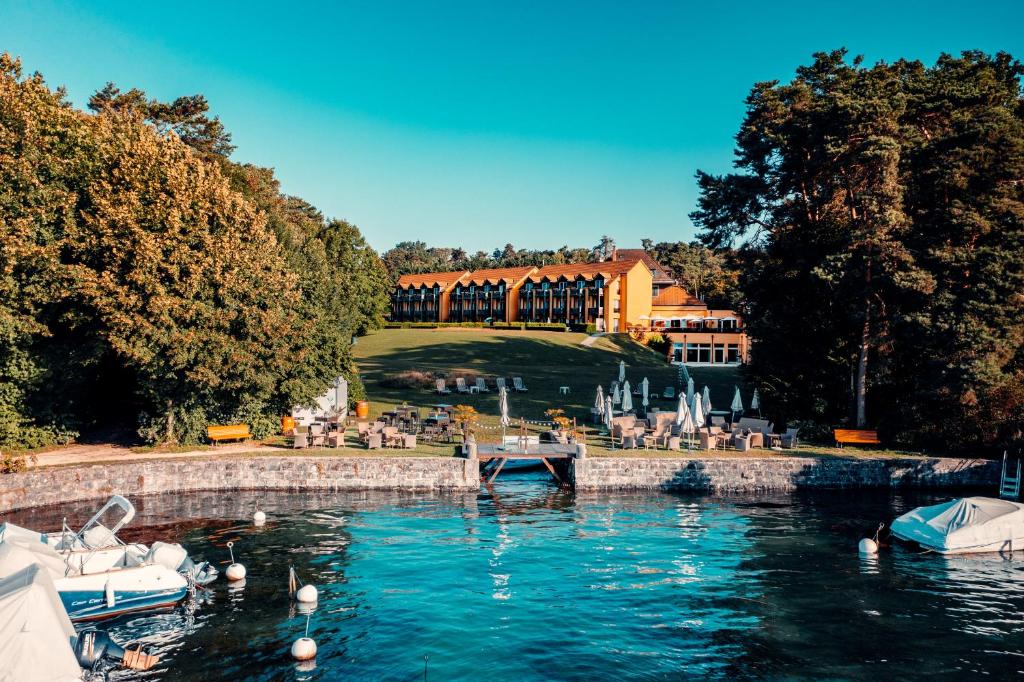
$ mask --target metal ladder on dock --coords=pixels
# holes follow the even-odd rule
[[[1011,463],[1005,450],[1003,460],[999,494],[1000,498],[1018,500],[1020,493],[1022,467],[1021,459],[1017,458],[1014,463]]]

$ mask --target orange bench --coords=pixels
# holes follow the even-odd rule
[[[248,425],[244,424],[235,424],[233,425],[211,425],[207,427],[207,434],[209,439],[215,443],[224,440],[246,440],[252,437]]]
[[[859,445],[877,445],[881,443],[875,430],[839,429],[834,429],[834,438],[837,446],[841,447],[845,443]]]

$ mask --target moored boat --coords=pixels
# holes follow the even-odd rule
[[[943,554],[953,554],[995,552],[1010,552],[1024,549],[1024,504],[999,499],[982,497],[967,497],[939,504],[919,507],[897,518],[891,525],[891,534],[902,540],[916,543],[922,547]]]

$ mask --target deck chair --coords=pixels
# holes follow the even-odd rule
[[[456,378],[456,389],[458,393],[470,393],[469,389],[466,384],[465,379],[461,377]]]
[[[662,399],[674,399],[676,396],[674,387],[669,386],[664,389],[661,395]]]
[[[485,380],[481,377],[477,377],[475,383],[476,387],[479,393],[489,393],[490,389],[486,385]]]
[[[528,390],[525,386],[521,377],[513,377],[513,386],[515,391],[520,392],[527,392]]]
[[[446,387],[445,379],[437,379],[435,383],[437,393],[443,395],[451,393],[451,390]]]
[[[502,389],[507,389],[506,381],[504,377],[499,377],[495,379],[496,388],[500,391]]]

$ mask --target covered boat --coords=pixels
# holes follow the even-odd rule
[[[73,649],[76,633],[61,604],[60,598],[46,569],[36,564],[30,564],[0,579],[0,682],[69,682],[81,679],[82,672]]]
[[[1024,550],[1024,504],[998,499],[982,497],[967,497],[935,505],[919,507],[897,518],[891,525],[892,534],[902,540],[914,542],[928,549],[944,554],[978,553]]]

